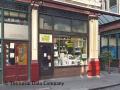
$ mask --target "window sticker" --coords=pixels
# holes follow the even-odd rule
[[[14,43],[10,43],[10,48],[14,49],[14,45],[16,45]]]

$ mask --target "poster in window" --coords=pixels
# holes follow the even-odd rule
[[[14,43],[10,43],[10,48],[13,49],[14,49],[14,45],[16,45]]]
[[[40,34],[39,37],[39,41],[43,43],[52,43],[52,35],[50,34]]]
[[[10,58],[14,58],[14,53],[10,53]]]
[[[27,58],[28,54],[27,49],[27,44],[18,44],[16,48],[17,48],[16,51],[16,52],[18,59],[18,64],[21,65],[26,65],[27,63]]]

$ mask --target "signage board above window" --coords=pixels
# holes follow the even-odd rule
[[[79,6],[84,6],[90,8],[96,8],[94,9],[98,8],[101,8],[101,2],[100,1],[102,0],[53,0],[56,1],[66,3]]]

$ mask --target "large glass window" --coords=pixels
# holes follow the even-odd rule
[[[13,39],[24,40],[28,40],[28,17],[27,19],[28,14],[26,13],[17,12],[13,11],[6,10],[4,13],[4,38],[7,39]]]
[[[102,6],[103,10],[105,10],[113,12],[118,13],[118,9],[119,8],[118,4],[119,6],[118,2],[119,4],[118,0],[102,0]]]
[[[111,34],[109,37],[109,51],[111,52],[113,60],[114,59],[116,59],[116,35],[115,34]]]
[[[52,17],[47,15],[40,15],[39,24],[40,29],[52,30],[52,25],[53,27],[52,21]]]
[[[87,59],[87,39],[85,38],[80,37],[64,36],[60,36],[55,38],[54,39],[54,65],[57,66],[68,66],[75,65],[79,65],[83,64],[81,61],[83,54]]]
[[[118,59],[120,59],[120,35],[119,33],[118,44]]]
[[[72,20],[72,31],[75,32],[83,33],[87,33],[87,21],[74,20]]]
[[[101,50],[102,52],[106,51],[110,51],[112,55],[112,58],[115,59],[116,59],[116,38],[115,34],[110,34],[112,35],[102,36],[102,37],[101,41],[102,39],[101,44]],[[109,39],[109,44],[108,42]],[[109,37],[109,38],[108,39],[108,37]]]
[[[70,32],[71,30],[71,20],[69,19],[57,17],[54,17],[54,30],[57,31],[63,31]]]
[[[106,36],[102,36],[101,39],[101,47],[102,51],[107,51],[108,49],[108,37]]]

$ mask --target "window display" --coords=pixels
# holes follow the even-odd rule
[[[27,63],[28,55],[27,48],[27,44],[17,43],[9,43],[9,42],[5,44],[5,62],[7,66],[11,65],[15,65],[16,63],[20,65],[26,65]]]
[[[85,54],[87,57],[87,42],[86,38],[77,37],[65,36],[63,37],[58,37],[54,38],[54,65],[57,66],[67,66],[76,65],[80,65],[82,64],[82,60],[80,59],[82,59],[82,55],[83,53],[85,57]]]

